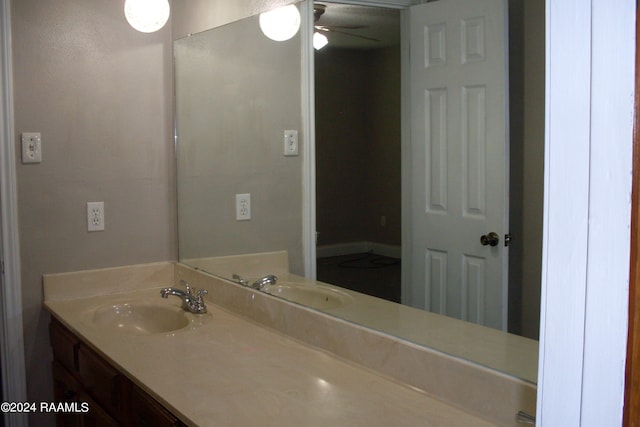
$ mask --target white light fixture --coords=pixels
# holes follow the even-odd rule
[[[275,41],[284,41],[292,38],[299,31],[301,20],[299,11],[295,5],[289,5],[266,12],[260,14],[259,20],[259,24],[262,31],[267,37]]]
[[[313,33],[313,45],[316,50],[320,50],[328,44],[328,39],[325,35],[318,32]]]
[[[130,25],[135,29],[141,32],[148,33],[154,32],[162,28],[168,20],[170,13],[170,6],[168,0],[126,0],[124,7],[125,16]]]

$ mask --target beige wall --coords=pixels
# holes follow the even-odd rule
[[[400,67],[400,52],[398,46],[372,50],[334,49],[328,47],[315,54],[316,104],[316,141],[317,215],[318,245],[324,245],[364,241],[401,246],[401,224]],[[381,225],[381,216],[386,217],[386,226]]]
[[[367,148],[370,132],[368,126],[367,108],[368,82],[368,55],[365,51],[334,49],[329,46],[315,54],[316,169],[317,217],[318,246],[366,240],[367,231],[364,219],[367,208],[366,186]]]
[[[525,71],[524,86],[524,141],[523,164],[523,230],[522,239],[524,243],[523,249],[522,278],[522,335],[538,340],[540,317],[540,303],[542,260],[542,242],[544,195],[544,156],[545,112],[545,2],[541,0],[526,0],[524,4],[524,27],[526,36],[524,40],[524,67]]]
[[[306,147],[301,118],[301,51],[299,35],[282,42],[271,41],[261,33],[257,17],[252,17],[175,41],[176,109],[178,172],[179,255],[181,260],[229,255],[288,250],[290,271],[304,275],[302,251],[302,162]],[[251,194],[251,221],[235,220],[235,194]],[[299,130],[299,156],[284,157],[283,138],[286,129]]]
[[[173,0],[172,5],[172,15],[174,39],[179,39],[189,34],[193,34],[223,25],[281,6],[297,2],[298,0],[231,0]]]
[[[16,147],[21,131],[42,132],[43,163],[30,165],[17,164],[19,217],[22,270],[22,296],[28,394],[29,401],[52,401],[51,358],[47,329],[48,317],[42,309],[41,274],[48,273],[175,259],[176,239],[172,129],[171,25],[156,34],[142,34],[129,27],[123,15],[123,1],[83,0],[57,0],[53,2],[34,0],[13,0],[12,15]],[[88,233],[86,229],[86,205],[87,201],[105,201],[105,232]],[[30,425],[52,425],[53,417],[34,415]]]
[[[388,47],[372,51],[370,60],[372,88],[369,114],[372,130],[370,135],[371,145],[368,154],[371,166],[368,170],[368,181],[367,192],[369,201],[367,223],[371,237],[370,241],[397,246],[401,245],[401,113],[400,103],[401,85],[400,51],[399,47]],[[386,225],[382,226],[381,221],[383,215],[386,219]]]
[[[510,88],[511,134],[510,197],[510,231],[513,235],[509,256],[509,331],[538,340],[540,314],[540,295],[542,256],[543,197],[544,185],[544,140],[545,90],[544,1],[540,0],[510,1]]]

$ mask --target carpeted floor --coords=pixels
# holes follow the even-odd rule
[[[317,280],[396,302],[400,302],[401,296],[401,260],[370,253],[361,253],[317,259]]]

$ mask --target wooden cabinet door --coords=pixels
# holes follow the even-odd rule
[[[52,365],[53,369],[54,389],[54,398],[57,403],[77,403],[79,408],[82,403],[88,404],[89,411],[85,413],[61,412],[56,412],[56,426],[61,427],[115,427],[120,425],[112,418],[89,396],[84,391],[82,387],[70,373],[59,363],[54,361]]]
[[[176,427],[184,425],[180,421],[156,401],[143,391],[136,386],[131,384],[128,414],[129,421],[131,426],[142,427]]]
[[[93,351],[84,345],[80,345],[78,352],[78,372],[82,382],[88,394],[94,398],[108,413],[118,420],[122,420],[122,409],[124,378],[118,371]]]

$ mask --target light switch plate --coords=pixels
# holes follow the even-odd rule
[[[298,156],[299,152],[298,143],[298,130],[284,130],[284,156]]]
[[[41,163],[42,159],[41,148],[41,134],[38,132],[25,132],[21,134],[21,140],[22,162],[23,164],[34,163]]]

